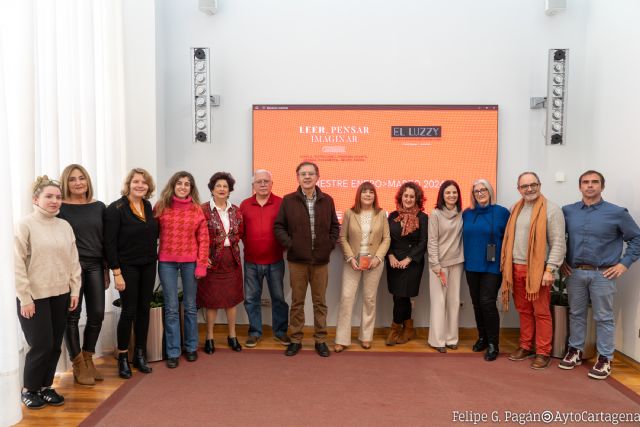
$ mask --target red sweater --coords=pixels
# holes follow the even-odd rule
[[[276,239],[274,234],[273,227],[274,222],[280,208],[282,202],[282,198],[271,194],[263,207],[258,203],[255,195],[246,199],[241,203],[240,208],[243,216],[244,226],[244,234],[242,239],[244,246],[244,257],[245,261],[255,264],[272,264],[283,259],[283,249]]]
[[[208,262],[209,236],[205,217],[200,207],[193,204],[191,198],[181,199],[174,197],[171,206],[164,209],[158,220],[160,230],[159,237],[160,241],[158,258],[160,262],[197,262],[196,275],[200,277],[205,275]]]

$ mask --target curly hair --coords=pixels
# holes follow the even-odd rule
[[[413,181],[409,181],[402,184],[395,196],[395,201],[396,199],[397,206],[402,207],[402,196],[406,189],[410,188],[414,190],[416,198],[416,206],[418,206],[420,210],[424,210],[424,194],[421,187]]]
[[[208,186],[210,192],[214,188],[217,181],[221,180],[225,180],[229,187],[229,192],[234,191],[235,180],[230,173],[226,172],[217,172],[212,175],[209,181]]]

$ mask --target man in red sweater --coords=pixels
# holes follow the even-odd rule
[[[272,304],[272,326],[274,339],[284,345],[289,345],[291,341],[287,334],[288,324],[288,313],[289,307],[284,298],[283,283],[284,271],[283,248],[276,240],[273,229],[273,225],[283,199],[271,193],[273,183],[270,171],[260,169],[255,171],[252,181],[254,195],[244,200],[240,206],[244,222],[245,232],[243,237],[244,251],[244,288],[245,296],[244,305],[249,318],[249,335],[245,345],[249,348],[255,347],[262,338],[261,298],[263,281],[266,277]]]

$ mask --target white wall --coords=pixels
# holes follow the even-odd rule
[[[177,169],[192,170],[204,194],[208,177],[217,170],[230,170],[238,182],[231,201],[237,203],[250,194],[251,158],[251,105],[255,103],[358,104],[498,104],[500,108],[498,176],[499,202],[507,207],[516,200],[515,179],[522,170],[535,170],[540,174],[546,195],[560,205],[579,199],[575,181],[586,167],[601,167],[609,179],[607,198],[627,205],[638,214],[638,201],[633,207],[630,190],[616,185],[630,181],[616,163],[605,161],[610,150],[608,125],[636,112],[630,98],[621,104],[626,114],[618,115],[612,107],[607,112],[612,120],[601,120],[600,110],[593,107],[599,90],[613,84],[617,101],[628,93],[637,67],[616,73],[619,83],[609,82],[613,72],[597,61],[607,46],[601,39],[631,43],[632,19],[639,17],[633,0],[618,2],[626,6],[634,5],[631,12],[622,12],[623,7],[611,10],[601,3],[590,1],[570,2],[567,12],[551,17],[545,15],[541,0],[436,1],[432,0],[408,0],[403,2],[323,0],[295,1],[220,0],[218,13],[211,17],[197,11],[197,1],[164,0],[156,2],[158,131],[155,157],[160,185]],[[566,146],[552,147],[544,145],[544,110],[529,110],[529,96],[546,96],[547,51],[551,48],[570,48],[568,139]],[[191,144],[189,47],[209,47],[212,57],[211,93],[221,94],[222,106],[213,108],[213,144]],[[335,322],[340,290],[341,255],[337,251],[332,258],[328,299],[330,324]],[[391,319],[391,302],[384,280],[380,287],[377,325],[387,325]],[[421,294],[416,300],[416,322],[422,326],[428,322],[427,280],[423,281]],[[637,341],[627,332],[618,340],[618,348],[638,359]],[[464,286],[461,325],[469,328],[475,324],[468,294]],[[637,296],[634,305],[621,304],[621,315],[638,329]],[[618,149],[637,150],[621,128],[615,139]],[[503,326],[517,326],[513,310],[503,318]],[[567,183],[552,182],[556,172],[566,172]],[[633,271],[621,283],[621,294],[634,275]],[[619,12],[627,17],[626,25],[617,26]],[[614,188],[622,188],[627,197],[618,199]],[[295,189],[295,177],[292,170],[291,189]],[[628,131],[633,122],[629,120],[623,129]],[[630,53],[616,61],[634,58]],[[312,317],[308,303],[308,322]]]

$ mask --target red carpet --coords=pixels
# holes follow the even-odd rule
[[[551,367],[540,372],[528,368],[529,362],[509,362],[504,354],[495,362],[487,363],[477,354],[463,354],[346,352],[322,359],[311,351],[304,351],[294,357],[285,357],[281,351],[245,350],[238,354],[222,348],[212,356],[200,352],[198,362],[189,363],[182,359],[177,369],[169,370],[163,362],[153,364],[154,372],[148,375],[138,373],[99,407],[81,426],[187,426],[191,425],[218,426],[435,426],[453,424],[455,412],[466,421],[485,416],[489,424],[494,416],[515,426],[512,414],[522,413],[522,417],[536,416],[544,411],[566,416],[584,411],[610,413],[640,413],[640,397],[613,379],[598,381],[587,378],[588,367],[583,366],[571,371],[559,370],[555,359]]]

